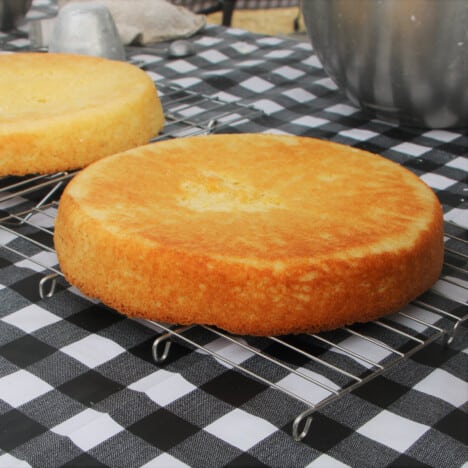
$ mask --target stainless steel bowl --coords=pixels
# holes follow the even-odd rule
[[[18,24],[24,18],[26,14],[29,10],[32,4],[32,0],[0,0],[0,31],[7,31],[15,28]]]
[[[468,127],[468,0],[302,0],[302,10],[305,23],[312,45],[326,72],[353,103],[376,117],[405,125],[429,128]]]

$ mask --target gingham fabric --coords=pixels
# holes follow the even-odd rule
[[[425,467],[459,467],[468,461],[466,404],[468,395],[467,372],[468,332],[464,325],[449,348],[436,341],[393,369],[315,413],[307,436],[299,443],[291,438],[292,421],[306,407],[303,403],[237,371],[204,352],[196,351],[178,341],[173,342],[167,362],[158,366],[151,357],[151,346],[158,333],[142,324],[126,318],[81,295],[61,279],[52,298],[39,298],[38,281],[58,263],[54,254],[21,239],[10,231],[0,229],[0,466],[32,467],[85,466],[108,467],[217,467],[221,466],[320,467]],[[454,130],[424,130],[401,128],[369,118],[353,106],[335,88],[308,44],[277,37],[258,36],[239,30],[210,27],[192,39],[198,54],[184,59],[167,59],[162,47],[128,49],[129,56],[139,61],[155,80],[168,80],[182,87],[232,102],[250,103],[264,112],[229,129],[233,132],[277,132],[323,138],[379,153],[414,171],[435,190],[442,202],[446,219],[468,226],[466,132]],[[193,332],[197,341],[255,369],[269,372],[269,367],[245,351],[233,353],[229,344],[214,338],[201,329]],[[28,50],[29,42],[24,33],[0,34],[0,48],[10,51]],[[26,196],[3,202],[0,208],[4,212],[25,208],[35,201]],[[35,2],[34,18],[54,11],[47,0]],[[270,376],[274,381],[292,382],[293,376],[280,372]],[[347,358],[326,348],[316,351],[339,361]],[[308,364],[297,356],[292,364],[300,369]],[[41,226],[52,227],[51,218],[40,219]],[[7,249],[27,251],[26,259]],[[320,379],[334,385],[326,371]],[[462,292],[458,302],[464,304],[468,299]],[[461,314],[464,306],[458,306],[451,312]],[[29,234],[41,240],[41,231]],[[268,351],[274,355],[276,350],[270,343]]]
[[[236,9],[257,9],[280,8],[284,8],[299,7],[299,0],[236,0]]]
[[[236,0],[235,9],[258,9],[281,8],[299,7],[299,0]],[[194,11],[200,11],[204,9],[216,6],[221,3],[217,0],[170,0],[172,4],[183,6]]]

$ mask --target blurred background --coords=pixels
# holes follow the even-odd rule
[[[248,30],[255,33],[285,36],[295,36],[299,39],[305,38],[305,29],[300,12],[300,0],[170,0],[174,4],[183,6],[193,11],[206,14],[209,23],[220,24]]]

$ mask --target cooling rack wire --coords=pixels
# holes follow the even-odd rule
[[[448,346],[454,339],[457,331],[467,319],[468,285],[468,230],[451,222],[445,222],[445,260],[441,278],[432,289],[396,314],[365,324],[358,324],[327,333],[274,337],[250,337],[234,336],[212,327],[196,325],[183,327],[135,319],[155,331],[156,337],[151,348],[154,362],[161,364],[169,357],[172,343],[176,342],[209,355],[228,366],[303,404],[305,409],[295,417],[292,427],[292,437],[299,441],[307,435],[314,413],[398,365],[418,351],[440,338]],[[63,172],[55,174],[26,177],[0,177],[0,229],[19,241],[0,246],[41,267],[43,275],[38,285],[40,297],[44,299],[53,296],[58,279],[64,281],[53,249],[53,226],[61,191],[76,172]],[[168,122],[163,132],[156,140],[211,133],[251,118],[260,111],[238,102],[228,103],[163,83],[157,83]],[[46,264],[29,254],[31,244],[55,258],[55,263],[49,260]],[[279,381],[275,375],[284,376]]]

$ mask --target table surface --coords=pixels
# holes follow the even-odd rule
[[[156,365],[150,352],[154,340],[160,333],[140,323],[126,318],[85,297],[60,279],[52,297],[39,297],[38,282],[58,265],[54,254],[37,245],[27,245],[15,233],[0,229],[0,466],[152,466],[302,466],[325,467],[354,466],[410,466],[459,467],[468,461],[466,403],[468,395],[466,358],[468,335],[464,324],[449,347],[437,340],[388,371],[314,412],[308,435],[299,443],[290,436],[295,417],[308,408],[305,403],[236,370],[224,362],[175,339],[166,362]],[[310,45],[285,38],[253,35],[245,31],[211,26],[192,38],[198,54],[184,59],[167,59],[161,44],[145,48],[128,48],[128,54],[150,74],[156,83],[168,82],[195,93],[262,110],[222,130],[233,132],[269,132],[302,135],[338,142],[378,153],[412,170],[435,190],[444,208],[445,219],[468,228],[467,136],[465,131],[403,128],[370,118],[351,105],[324,72]],[[209,348],[237,362],[272,373],[271,380],[293,383],[295,373],[273,371],[245,348],[233,349],[233,343],[200,330],[197,339]],[[0,33],[0,49],[20,52],[29,49],[28,37],[18,31],[13,34]],[[332,378],[325,372],[318,376],[312,362],[283,354],[279,358],[332,386]],[[468,297],[466,289],[440,282],[446,293],[458,295],[457,302],[449,304],[450,311],[462,317]],[[7,211],[32,203],[28,196],[0,202],[0,209]],[[49,0],[36,1],[32,16],[50,15],[55,10]],[[339,350],[325,347],[317,355],[349,360]],[[352,347],[352,339],[338,335],[338,342]],[[26,259],[13,252],[21,247],[27,249]],[[354,363],[365,376],[369,366]],[[274,355],[276,348],[270,343],[265,349]],[[466,239],[466,230],[458,233]]]

